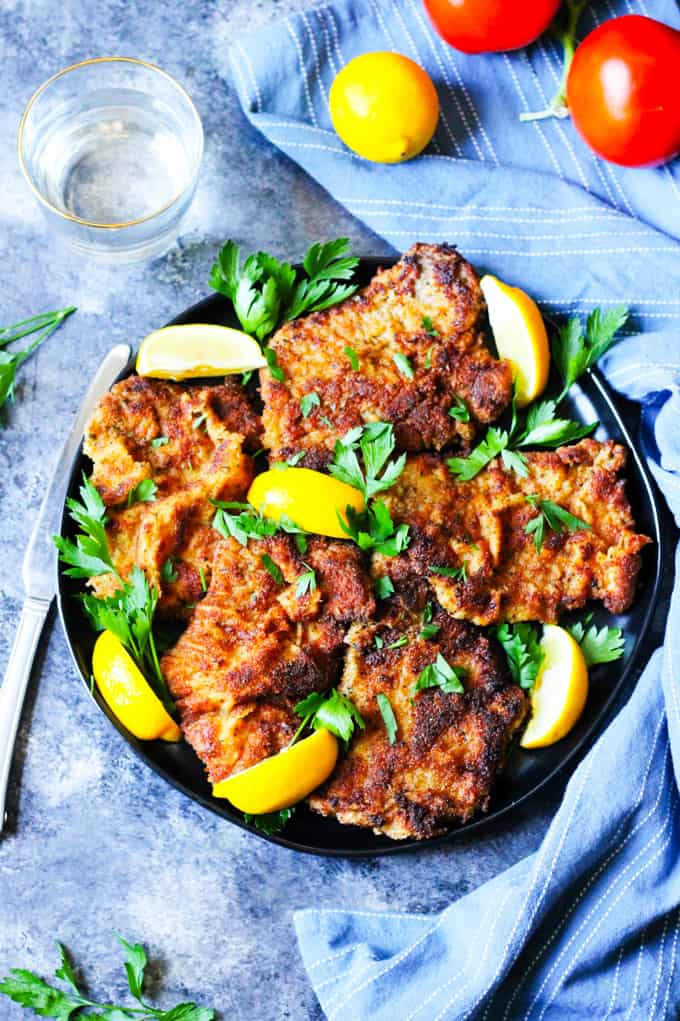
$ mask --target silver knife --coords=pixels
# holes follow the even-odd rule
[[[52,536],[59,533],[70,467],[90,416],[99,399],[113,383],[130,359],[130,347],[121,344],[113,348],[102,361],[88,390],[60,454],[39,512],[24,558],[22,570],[25,596],[17,632],[11,650],[0,694],[0,834],[4,826],[6,794],[15,741],[27,686],[39,638],[56,589],[56,552]]]

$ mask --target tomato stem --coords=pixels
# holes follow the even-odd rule
[[[569,116],[566,97],[567,79],[576,48],[576,32],[578,23],[583,12],[590,0],[566,0],[567,12],[567,18],[566,25],[561,29],[552,29],[555,35],[562,45],[563,53],[563,67],[562,76],[559,88],[548,107],[541,111],[520,113],[519,118],[521,122],[530,122],[553,117],[563,119]]]

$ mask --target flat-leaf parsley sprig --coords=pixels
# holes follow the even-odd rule
[[[512,405],[512,420],[508,429],[490,427],[483,439],[466,458],[456,457],[448,459],[449,470],[461,481],[469,481],[497,456],[501,456],[505,467],[524,477],[528,476],[528,464],[521,449],[553,449],[565,444],[575,442],[590,434],[598,426],[597,421],[586,426],[557,414],[557,408],[571,387],[609,348],[628,318],[628,308],[624,305],[617,305],[606,311],[596,307],[587,318],[584,329],[579,317],[571,317],[553,337],[551,345],[552,357],[562,379],[563,387],[557,398],[544,400],[534,404],[528,409],[524,423],[519,422],[515,396]]]
[[[586,615],[583,621],[578,621],[566,627],[580,646],[588,667],[618,660],[624,655],[625,639],[621,628],[604,625],[598,629],[596,625],[591,623],[593,614]]]
[[[7,400],[14,400],[16,374],[18,369],[30,356],[62,323],[66,318],[77,310],[73,305],[64,309],[48,312],[21,321],[6,327],[0,327],[0,409]],[[38,336],[26,347],[20,351],[11,353],[3,349],[12,342],[39,331]]]
[[[590,530],[591,525],[575,516],[559,505],[549,500],[540,499],[537,495],[529,495],[524,499],[538,511],[538,515],[530,520],[525,527],[525,534],[534,536],[534,544],[537,550],[541,550],[545,535],[546,528],[557,534],[567,531]]]
[[[80,501],[69,497],[67,504],[70,516],[80,528],[75,541],[59,536],[52,536],[64,566],[64,573],[74,578],[85,579],[110,574],[116,578],[118,586],[111,596],[102,598],[86,592],[80,595],[83,608],[95,631],[109,630],[119,639],[148,680],[168,711],[173,713],[174,706],[162,674],[153,629],[153,622],[158,599],[158,591],[150,586],[144,572],[135,565],[127,581],[123,580],[114,566],[106,532],[107,515],[105,506],[97,489],[85,475],[79,491]]]
[[[306,728],[315,730],[326,729],[346,743],[350,740],[356,727],[365,730],[365,721],[352,701],[333,688],[330,692],[313,692],[294,706],[294,712],[303,719],[290,744],[295,743]]]
[[[139,944],[131,944],[118,937],[125,954],[124,964],[130,993],[138,1006],[121,1006],[94,1000],[86,996],[79,983],[75,970],[63,945],[57,942],[61,962],[54,975],[67,986],[66,990],[48,983],[32,971],[14,968],[0,983],[0,993],[27,1009],[32,1009],[36,1015],[61,1021],[69,1021],[77,1012],[79,1016],[98,1018],[102,1021],[213,1021],[215,1014],[214,1009],[197,1006],[194,1002],[181,1003],[167,1010],[153,1007],[144,998],[143,987],[148,960],[144,948]]]
[[[332,241],[312,245],[304,258],[302,271],[297,271],[288,262],[280,262],[267,253],[258,252],[250,254],[241,265],[239,248],[231,239],[223,246],[211,271],[210,286],[230,299],[243,329],[263,344],[279,325],[307,313],[324,310],[350,297],[358,287],[350,282],[359,260],[349,254],[349,241],[345,237]]]
[[[532,624],[523,622],[514,624],[504,623],[495,628],[495,635],[504,650],[512,677],[515,683],[527,691],[532,689],[544,658],[544,653],[541,648],[538,633]]]
[[[406,461],[405,453],[390,461],[395,448],[394,432],[391,423],[373,422],[353,429],[336,441],[333,461],[329,466],[329,473],[338,480],[350,485],[362,492],[365,502],[365,509],[359,513],[349,506],[345,510],[346,522],[338,512],[338,520],[344,532],[364,550],[373,549],[387,556],[395,556],[407,549],[409,542],[409,527],[405,524],[395,525],[384,501],[372,499],[375,495],[392,487],[403,471]],[[363,462],[363,468],[360,462],[359,454]]]

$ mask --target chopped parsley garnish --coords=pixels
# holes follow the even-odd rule
[[[314,408],[318,408],[321,403],[318,393],[313,391],[306,394],[300,399],[300,408],[303,418],[307,418],[311,413]]]
[[[411,364],[407,356],[400,352],[398,352],[393,355],[393,360],[400,374],[409,379],[409,380],[413,380],[414,376],[414,372]]]
[[[144,479],[131,489],[128,494],[127,503],[128,508],[134,504],[140,502],[155,502],[158,488],[153,479]]]
[[[204,567],[200,565],[199,570],[199,576],[202,589],[203,593],[206,593],[208,588],[206,580],[205,571]]]
[[[278,586],[282,586],[284,583],[284,577],[279,567],[268,554],[262,554],[260,558],[262,564]]]
[[[215,1014],[214,1009],[201,1007],[192,1002],[185,1002],[172,1008],[158,1009],[149,1005],[144,992],[145,974],[148,962],[146,952],[140,944],[133,945],[118,937],[125,953],[125,968],[129,990],[137,1006],[120,1006],[94,1000],[81,989],[76,971],[63,945],[57,942],[61,962],[54,975],[68,988],[64,989],[48,983],[35,973],[25,969],[10,969],[9,975],[0,981],[0,993],[24,1008],[31,1010],[37,1015],[67,1021],[77,1013],[80,1018],[82,1009],[89,1011],[86,1016],[99,1018],[103,1021],[124,1021],[135,1018],[144,1021],[154,1018],[162,1021],[213,1021]],[[91,1014],[90,1009],[98,1010],[96,1014]]]
[[[565,531],[576,531],[581,529],[590,530],[592,526],[575,516],[564,508],[549,500],[543,500],[535,495],[529,495],[524,499],[539,512],[537,517],[531,519],[524,528],[525,534],[534,536],[534,544],[537,550],[541,550],[544,540],[546,527],[555,533],[561,533]]]
[[[437,636],[442,627],[437,624],[432,623],[428,624],[424,624],[419,633],[419,637],[429,640]]]
[[[381,650],[384,646],[384,642],[383,638],[379,635],[375,635],[374,640],[375,645],[378,650]]]
[[[539,638],[535,629],[530,623],[518,623],[514,624],[504,623],[495,628],[495,634],[505,653],[514,682],[524,689],[529,690],[533,687],[544,657]]]
[[[464,584],[467,580],[467,563],[465,562],[458,567],[454,568],[436,565],[430,565],[429,569],[431,573],[439,575],[463,582]]]
[[[387,650],[395,650],[399,648],[405,647],[408,643],[408,638],[406,635],[402,635],[386,646]]]
[[[192,429],[196,430],[203,426],[207,420],[207,412],[202,412],[197,415],[193,420],[192,425]]]
[[[317,585],[315,571],[307,564],[303,564],[307,569],[304,573],[300,575],[297,581],[295,592],[296,598],[301,598],[310,593],[315,592]]]
[[[365,511],[357,512],[349,504],[345,511],[347,522],[338,514],[338,520],[342,529],[364,551],[371,549],[386,556],[396,556],[407,548],[410,541],[409,526],[403,523],[395,527],[387,506],[380,499],[369,503]]]
[[[248,386],[253,375],[253,369],[242,372],[241,377],[241,383],[244,387]]]
[[[294,814],[296,806],[292,806],[279,811],[257,815],[244,813],[244,821],[267,835],[272,835],[280,831],[288,822]],[[178,1021],[184,1021],[183,1015]]]
[[[164,562],[161,568],[160,575],[162,581],[170,583],[173,583],[177,581],[179,576],[175,568],[175,561],[174,557],[170,556]]]
[[[349,359],[352,371],[358,371],[359,367],[359,359],[357,353],[353,348],[349,346],[344,346],[344,352],[348,359]]]
[[[434,350],[434,345],[428,349],[424,362],[424,367],[427,371],[431,369],[432,361],[432,357]]]
[[[452,667],[440,652],[434,661],[422,670],[414,686],[413,695],[419,691],[438,686],[444,693],[463,693],[464,689],[461,680],[467,675],[467,671],[461,667]]]
[[[430,316],[427,315],[422,317],[422,326],[428,336],[435,338],[440,336],[439,332],[434,328],[433,322]]]
[[[292,455],[286,460],[286,464],[291,467],[295,467],[303,460],[306,455],[306,451],[302,450]]]
[[[377,577],[374,581],[374,589],[376,596],[380,599],[386,599],[394,593],[394,587],[391,578],[387,575]]]
[[[294,707],[294,712],[303,719],[292,744],[305,728],[309,727],[314,730],[326,729],[345,742],[349,741],[356,727],[365,729],[364,720],[354,704],[335,689],[328,693],[313,692]]]
[[[304,259],[302,271],[296,271],[288,262],[280,262],[268,254],[260,252],[250,254],[240,266],[240,248],[230,240],[223,246],[211,271],[210,286],[230,299],[243,329],[262,343],[280,324],[310,312],[324,310],[344,300],[356,291],[356,285],[346,282],[352,279],[358,260],[349,255],[349,241],[345,237],[322,244],[311,245]]]
[[[151,446],[154,448],[158,448],[167,445],[169,442],[169,438],[166,436],[159,436],[151,441]]]
[[[588,667],[617,660],[624,655],[625,640],[622,628],[605,626],[599,629],[595,624],[591,624],[592,614],[588,614],[584,620],[567,626],[567,629],[579,644],[583,653]]]
[[[321,415],[319,418],[319,422],[324,425],[328,428],[334,428],[334,426],[330,419],[325,415]]]
[[[454,401],[448,412],[449,416],[463,423],[468,423],[470,420],[470,413],[465,401],[456,395]]]
[[[398,725],[389,697],[383,693],[378,693],[376,697],[378,705],[385,727],[389,743],[391,745],[395,744]]]
[[[232,502],[210,501],[218,508],[212,522],[212,526],[225,538],[232,537],[243,546],[247,546],[249,538],[260,539],[274,535],[279,529],[279,523],[263,517],[253,507],[248,504]],[[227,513],[233,509],[240,513]]]

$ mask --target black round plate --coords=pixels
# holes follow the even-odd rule
[[[244,822],[242,815],[223,800],[213,798],[200,761],[187,743],[141,742],[129,733],[110,711],[96,690],[90,694],[91,658],[95,637],[83,615],[77,595],[83,587],[58,569],[58,606],[67,641],[86,691],[135,752],[148,765],[185,794],[217,814],[259,836],[292,849],[324,855],[352,856],[393,854],[439,843],[481,828],[507,814],[568,768],[573,770],[594,737],[626,695],[631,692],[653,647],[650,631],[654,613],[662,596],[662,564],[670,562],[666,539],[672,535],[672,526],[645,466],[632,441],[608,386],[596,371],[588,374],[573,388],[569,399],[571,416],[584,422],[600,421],[596,439],[612,438],[628,447],[628,493],[639,529],[655,541],[645,550],[636,601],[630,612],[614,619],[600,607],[594,607],[594,622],[621,625],[626,635],[625,658],[593,669],[587,708],[567,738],[546,749],[531,751],[514,748],[503,776],[498,780],[488,813],[451,830],[447,835],[427,841],[408,840],[396,842],[359,827],[345,826],[300,807],[282,833],[270,837]],[[228,299],[215,294],[184,311],[172,323],[208,322],[239,326]],[[75,497],[83,470],[89,475],[92,467],[80,448],[73,462],[68,494]],[[367,283],[380,265],[388,265],[396,260],[363,258],[357,271],[360,283]],[[62,533],[73,536],[73,526],[64,509]],[[134,372],[134,359],[122,373],[120,379]]]

